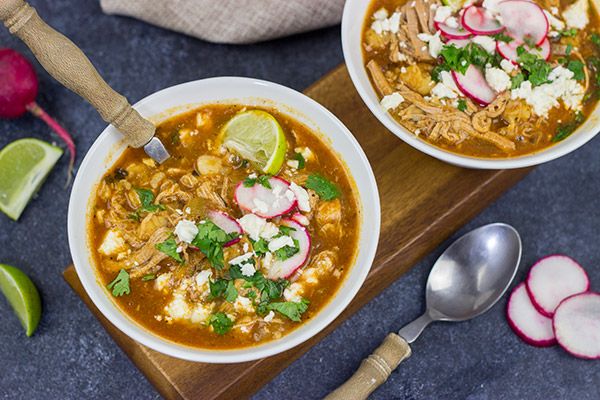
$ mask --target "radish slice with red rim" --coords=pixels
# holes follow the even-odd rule
[[[600,293],[589,292],[571,296],[561,302],[557,308],[553,320],[553,326],[556,338],[560,346],[571,354],[577,357],[587,359],[600,359]]]
[[[300,213],[297,212],[292,215],[291,219],[300,224],[304,226],[308,226],[310,222],[308,218],[304,215]]]
[[[539,46],[546,38],[549,28],[548,20],[541,7],[532,1],[524,0],[506,0],[498,3],[498,11],[502,22],[510,36],[523,43],[534,43]]]
[[[240,182],[235,189],[234,196],[236,202],[241,209],[255,214],[264,218],[273,218],[290,212],[296,205],[296,199],[293,193],[289,188],[289,183],[281,178],[275,177],[269,177],[268,182],[271,187],[270,189],[257,182],[251,187],[246,187],[243,182]]]
[[[554,334],[551,319],[539,313],[531,302],[525,284],[521,283],[513,289],[507,304],[506,316],[509,325],[520,338],[527,343],[537,347],[547,347],[556,344],[556,340]]]
[[[479,35],[493,35],[502,32],[505,28],[501,25],[499,21],[495,19],[493,15],[485,8],[472,5],[465,9],[462,15],[461,23],[464,28],[474,34]]]
[[[517,50],[519,46],[523,46],[526,51],[537,55],[541,58],[545,60],[549,60],[551,53],[551,46],[549,40],[546,38],[537,48],[532,49],[526,45],[515,40],[509,43],[498,41],[497,44],[497,50],[500,55],[504,58],[510,61],[514,64],[518,64],[518,60],[519,56]]]
[[[467,96],[479,104],[485,106],[493,101],[496,97],[496,93],[488,84],[483,74],[478,68],[470,64],[464,75],[452,70],[452,75],[460,91]]]
[[[460,25],[456,28],[452,28],[444,23],[438,22],[433,22],[436,29],[441,31],[442,36],[448,39],[466,39],[472,36],[472,33],[466,30]]]
[[[462,48],[468,45],[472,41],[469,39],[451,39],[446,42],[446,45],[453,45],[457,48]]]
[[[572,295],[588,291],[590,284],[588,276],[584,269],[575,261],[569,257],[564,255],[551,255],[540,260],[533,265],[530,270],[526,279],[527,289],[533,304],[540,313],[548,317],[552,317],[556,308],[562,300]]]
[[[305,264],[310,254],[311,238],[307,230],[298,223],[290,219],[283,219],[280,224],[294,229],[289,234],[290,237],[298,242],[299,251],[291,257],[285,260],[279,260],[275,259],[271,265],[267,267],[267,277],[270,279],[274,279],[287,278],[295,273],[294,272]]]
[[[226,213],[218,211],[208,211],[208,219],[228,234],[232,234],[233,233],[237,234],[236,238],[224,244],[224,248],[230,246],[240,241],[241,239],[240,235],[241,235],[243,231],[241,227],[237,221]]]

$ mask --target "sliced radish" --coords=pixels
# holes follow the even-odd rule
[[[300,224],[304,226],[308,226],[310,222],[308,218],[304,215],[300,213],[294,213],[291,218],[291,219]]]
[[[447,45],[453,45],[457,48],[462,48],[468,45],[472,41],[469,39],[451,39],[446,42]]]
[[[465,9],[462,15],[461,22],[465,29],[476,35],[493,35],[502,32],[505,28],[494,17],[487,9],[473,5]]]
[[[517,48],[522,45],[526,51],[537,55],[541,58],[545,60],[549,60],[551,53],[551,46],[549,41],[547,38],[536,48],[532,49],[526,45],[515,40],[509,43],[498,41],[497,44],[497,50],[500,55],[504,58],[510,61],[514,64],[518,64],[518,57]]]
[[[229,234],[234,233],[239,236],[224,244],[224,248],[230,246],[240,241],[241,239],[240,235],[241,235],[243,231],[241,227],[237,221],[226,213],[218,211],[208,211],[208,219],[212,221],[216,225],[224,231]]]
[[[470,64],[464,75],[452,70],[452,75],[459,89],[467,96],[479,104],[485,106],[493,101],[496,97],[496,93],[488,84],[482,72],[478,68]]]
[[[289,233],[290,237],[298,241],[299,248],[299,252],[285,260],[279,260],[275,259],[271,265],[267,267],[267,277],[270,279],[275,279],[286,278],[292,275],[294,272],[305,264],[310,254],[311,240],[309,233],[305,228],[296,222],[290,219],[285,219],[281,221],[281,225],[282,225],[295,229]]]
[[[575,261],[568,256],[560,255],[552,255],[541,259],[532,266],[526,279],[527,289],[533,304],[540,313],[548,317],[552,317],[556,308],[562,300],[572,295],[588,291],[590,286],[589,279],[584,269]]]
[[[460,25],[456,28],[452,28],[444,23],[438,22],[433,22],[436,29],[441,31],[442,36],[448,39],[467,39],[472,36],[472,33],[466,30]]]
[[[587,359],[600,359],[600,293],[589,292],[571,296],[561,302],[557,308],[553,320],[553,326],[557,341],[561,347],[571,354],[577,357]]]
[[[236,187],[234,195],[235,200],[241,209],[251,212],[263,218],[273,218],[287,213],[293,209],[296,205],[296,199],[293,193],[289,188],[289,183],[281,178],[275,177],[270,177],[268,181],[272,189],[270,189],[257,182],[251,187],[246,187],[242,181]]]
[[[499,15],[509,35],[522,43],[534,43],[539,46],[546,38],[549,28],[548,20],[541,7],[532,1],[524,0],[506,0],[498,3],[498,9]]]
[[[556,342],[552,326],[552,320],[539,313],[531,302],[525,284],[521,282],[512,292],[508,301],[506,314],[509,325],[518,336],[527,343],[537,347],[545,347],[554,345]]]

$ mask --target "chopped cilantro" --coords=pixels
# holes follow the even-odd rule
[[[483,68],[488,64],[495,66],[499,65],[499,61],[497,57],[488,53],[484,48],[479,45],[474,43],[471,43],[464,47],[458,49],[454,44],[448,45],[444,45],[440,53],[440,55],[449,69],[464,74],[471,64]]]
[[[223,245],[233,239],[237,234],[234,233],[228,234],[211,221],[205,221],[202,223],[198,224],[198,232],[195,238],[193,239],[192,244],[200,249],[206,256],[212,266],[219,270],[223,268]]]
[[[340,196],[340,192],[337,186],[322,176],[318,174],[311,174],[308,178],[305,185],[306,187],[315,191],[320,198],[327,201],[332,200]]]
[[[262,238],[261,238],[257,241],[251,241],[253,249],[256,255],[261,256],[265,254],[269,251],[268,248],[268,243]]]
[[[151,212],[155,212],[159,210],[163,210],[166,208],[161,204],[154,204],[155,197],[152,191],[148,189],[140,188],[136,188],[135,190],[138,195],[139,199],[141,203],[141,207],[135,212],[144,211]]]
[[[147,274],[142,277],[142,281],[148,281],[156,279],[156,275],[154,274]]]
[[[584,65],[581,61],[577,60],[570,60],[567,64],[567,69],[568,69],[574,73],[574,79],[577,80],[581,81],[585,79]]]
[[[560,36],[565,37],[572,37],[577,35],[577,29],[575,28],[571,28],[569,29],[564,30],[560,32],[559,31]]]
[[[591,41],[597,46],[600,47],[600,35],[596,33],[592,33],[590,37]]]
[[[292,239],[294,243],[294,246],[291,246],[287,245],[277,250],[273,253],[276,259],[283,260],[281,261],[288,259],[294,255],[299,252],[299,244],[297,240],[296,239]]]
[[[157,243],[155,246],[156,249],[174,259],[180,263],[184,263],[180,253],[176,251],[179,247],[174,237],[170,237],[162,243]]]
[[[511,77],[511,89],[515,89],[521,86],[522,82],[526,79],[525,78],[524,74],[519,72],[515,76]]]
[[[237,299],[238,293],[233,280],[228,280],[219,278],[214,281],[209,280],[209,289],[211,298],[217,298],[222,297],[227,301],[232,303]]]
[[[298,170],[303,169],[305,166],[306,161],[304,157],[301,153],[294,153],[293,158],[293,159],[298,161]]]
[[[527,72],[527,79],[531,82],[532,86],[538,86],[543,84],[549,82],[548,77],[552,68],[550,64],[535,54],[527,52],[523,46],[518,46],[517,48],[518,60],[521,65],[521,69]]]
[[[252,187],[257,183],[261,184],[263,186],[268,189],[272,189],[272,188],[269,181],[270,177],[269,175],[260,175],[259,177],[253,178],[248,177],[243,181],[243,185],[246,187]]]
[[[270,310],[273,310],[285,316],[291,320],[297,322],[301,322],[301,315],[308,309],[309,301],[303,298],[300,302],[277,302],[271,303],[266,307]]]
[[[584,120],[584,116],[581,112],[577,112],[573,120],[567,123],[563,124],[558,127],[555,135],[552,139],[552,142],[558,142],[563,140],[572,134],[576,129]]]
[[[118,297],[126,294],[130,294],[130,285],[129,287],[130,278],[128,273],[125,269],[121,269],[115,279],[107,285],[107,288],[112,291],[113,296]]]
[[[568,57],[571,54],[573,47],[571,44],[567,44],[565,51],[565,53]]]
[[[465,100],[463,99],[459,99],[457,103],[457,109],[460,111],[465,111],[467,109],[467,105]]]
[[[214,314],[209,318],[209,325],[213,327],[214,331],[219,335],[223,335],[230,331],[233,326],[233,322],[224,312],[218,312]]]
[[[294,231],[296,231],[296,229],[288,226],[282,225],[280,226],[279,227],[279,233],[276,237],[282,236],[285,235],[289,235]]]
[[[139,210],[136,210],[135,212],[128,215],[128,219],[130,219],[134,221],[139,222],[141,218],[140,219]]]
[[[441,72],[445,71],[449,71],[450,69],[448,65],[444,63],[445,64],[439,64],[434,67],[431,72],[431,76],[432,78],[435,82],[439,82],[442,80],[441,77]]]
[[[256,292],[252,290],[251,290],[246,293],[246,297],[250,298],[251,299],[255,299],[257,296]]]
[[[496,40],[496,41],[508,43],[512,42],[514,39],[511,37],[503,33],[499,33],[491,36]]]

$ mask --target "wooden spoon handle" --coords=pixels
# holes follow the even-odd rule
[[[99,113],[105,121],[115,126],[125,137],[129,145],[135,147],[140,147],[144,145],[154,136],[155,126],[132,108],[127,99],[112,89],[100,76],[90,61],[78,47],[67,38],[46,24],[39,16],[35,9],[23,0],[0,0],[0,18],[11,33],[18,37],[27,45],[44,68],[57,80],[65,86],[89,102]]]
[[[365,399],[378,387],[386,381],[393,370],[405,359],[411,355],[411,349],[407,342],[401,337],[394,333],[390,333],[379,347],[361,363],[361,365],[351,378],[324,399],[329,400],[361,400]]]

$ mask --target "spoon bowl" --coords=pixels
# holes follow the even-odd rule
[[[496,302],[505,292],[515,276],[521,255],[521,242],[518,232],[509,225],[501,223],[495,223],[480,227],[464,235],[447,248],[433,266],[428,279],[426,289],[426,298],[427,308],[431,317],[435,320],[448,321],[461,321],[470,319],[483,313],[493,306]]]

